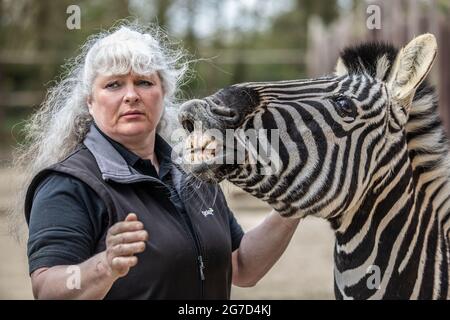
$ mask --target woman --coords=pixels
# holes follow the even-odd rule
[[[123,26],[113,31],[95,36],[86,44],[68,75],[50,91],[41,110],[31,120],[26,128],[28,143],[18,160],[28,178],[26,185],[25,214],[29,226],[28,257],[34,296],[39,299],[229,299],[231,285],[252,286],[270,269],[284,251],[296,228],[299,220],[285,220],[273,211],[260,225],[244,234],[229,208],[219,187],[206,184],[196,188],[187,183],[186,175],[171,162],[171,148],[157,132],[163,124],[163,114],[173,103],[176,89],[186,69],[179,51],[170,50],[157,30],[144,30],[135,26]],[[74,275],[70,270],[78,270],[80,285],[69,285],[68,278]]]

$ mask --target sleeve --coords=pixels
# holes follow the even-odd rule
[[[239,248],[242,239],[245,233],[242,228],[240,224],[237,221],[232,211],[230,209],[229,211],[230,231],[232,243],[232,252]]]
[[[36,190],[34,197],[30,216],[29,227],[28,252],[29,268],[30,274],[38,268],[81,263],[90,257],[95,253],[96,244],[103,232],[107,215],[106,207],[103,202],[93,190],[82,182],[75,178],[61,174],[55,173],[43,180]]]
[[[221,187],[219,187],[219,195],[223,202],[223,206],[224,206],[226,211],[227,211],[229,222],[230,231],[232,247],[232,252],[239,248],[242,239],[245,233],[243,229],[236,219],[234,214],[228,205],[226,199],[224,195]]]

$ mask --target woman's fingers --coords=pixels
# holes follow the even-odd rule
[[[120,274],[126,274],[130,268],[136,265],[138,261],[138,258],[134,256],[130,256],[132,257],[116,257],[112,259],[111,265],[113,270]]]
[[[126,232],[122,233],[112,236],[109,237],[107,241],[108,241],[107,245],[109,246],[113,246],[118,244],[127,243],[131,243],[141,241],[147,241],[148,239],[148,232],[145,230],[139,230],[141,231]]]
[[[131,256],[135,254],[143,252],[145,249],[145,242],[141,241],[140,242],[136,242],[128,244],[119,244],[112,247],[111,250],[112,255],[116,257],[122,257]]]
[[[113,225],[109,230],[110,235],[116,235],[121,233],[135,231],[142,230],[144,227],[142,222],[138,221],[122,221],[124,222],[119,222]]]
[[[109,264],[114,273],[123,276],[127,274],[130,268],[136,265],[138,261],[137,257],[133,255],[143,252],[146,247],[146,242],[148,239],[148,234],[142,222],[138,221],[136,214],[131,213],[126,216],[125,220],[114,224],[108,231],[106,239],[106,256]]]
[[[137,215],[134,213],[129,213],[125,219],[125,221],[137,221],[138,219],[137,220]]]

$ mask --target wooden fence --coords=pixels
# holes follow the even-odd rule
[[[309,24],[308,37],[307,67],[310,76],[316,76],[326,74],[333,70],[339,53],[345,46],[368,40],[389,42],[400,47],[409,42],[413,37],[423,33],[432,33],[436,36],[438,44],[438,51],[437,60],[430,76],[431,82],[437,86],[440,98],[439,102],[440,112],[448,134],[450,131],[450,7],[449,1],[433,0],[399,0],[385,1],[377,0],[358,2],[358,6],[354,10],[350,10],[330,25],[326,27],[319,19],[312,17]],[[367,20],[373,15],[373,10],[367,10],[371,4],[380,7],[380,29],[368,29]]]

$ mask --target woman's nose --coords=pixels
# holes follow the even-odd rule
[[[124,98],[125,102],[128,103],[133,104],[139,101],[140,97],[139,96],[134,88],[134,86],[130,86],[132,87],[127,88],[127,91]]]

